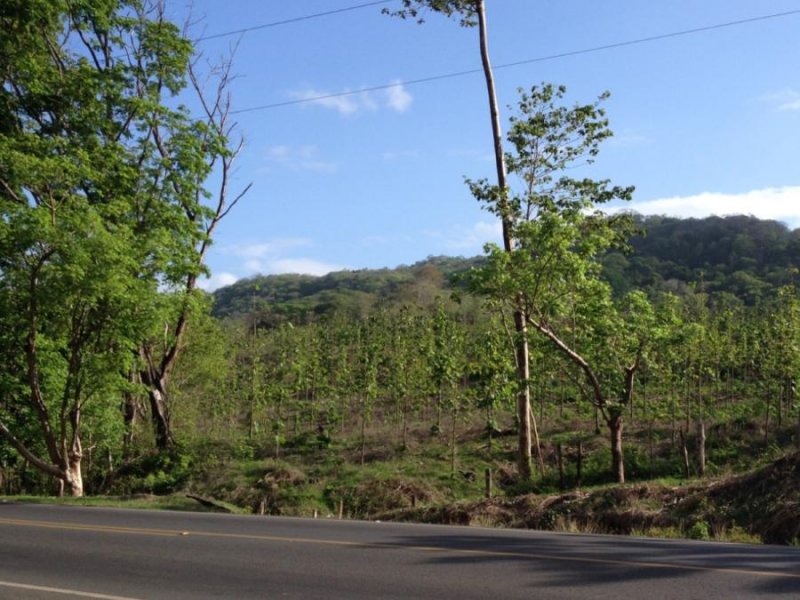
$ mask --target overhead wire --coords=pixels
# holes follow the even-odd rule
[[[494,65],[493,70],[500,70],[535,63],[549,61],[630,46],[695,34],[800,14],[800,10],[792,10],[783,12],[753,17],[650,36],[565,52]],[[239,114],[314,102],[329,99],[415,85],[476,74],[484,72],[482,68],[474,68],[425,77],[360,88],[356,90],[349,90],[260,105],[236,110],[232,110],[230,114]]]
[[[374,1],[312,14],[261,24],[239,29],[199,37],[194,39],[194,42],[199,42],[242,34],[250,32],[304,21],[316,18],[348,12],[363,8],[385,4],[395,1],[396,0],[377,0]]]

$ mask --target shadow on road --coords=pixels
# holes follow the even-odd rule
[[[422,548],[443,552],[431,556],[430,561],[442,565],[474,565],[504,562],[527,563],[530,571],[536,574],[535,587],[593,587],[631,583],[646,591],[648,582],[674,581],[683,591],[697,586],[691,597],[712,598],[715,594],[706,594],[703,588],[722,593],[721,587],[734,589],[740,596],[759,597],[766,594],[800,596],[800,550],[788,547],[758,546],[677,540],[642,539],[600,536],[540,534],[531,532],[530,537],[467,533],[453,536],[410,536],[393,540],[399,546]],[[655,586],[651,589],[658,598],[664,589]]]

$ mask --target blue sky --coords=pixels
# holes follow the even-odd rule
[[[430,255],[477,255],[486,241],[498,239],[498,224],[471,198],[462,178],[492,177],[493,168],[484,83],[479,74],[252,111],[246,109],[480,68],[476,30],[460,28],[456,22],[432,14],[423,26],[381,15],[381,6],[372,6],[198,43],[210,59],[225,53],[237,43],[232,91],[236,118],[246,143],[235,176],[240,187],[252,182],[252,190],[220,226],[207,261],[214,275],[203,284],[208,290],[259,273],[297,272],[319,274],[333,270],[389,267],[416,262]],[[569,102],[588,102],[607,89],[612,95],[606,106],[614,134],[587,175],[638,188],[630,208],[643,213],[688,216],[746,213],[800,227],[800,13],[683,36],[500,69],[496,72],[500,104],[505,107],[516,102],[516,89],[545,81],[567,85]],[[800,10],[800,0],[569,0],[487,0],[492,60],[499,65],[777,13]],[[367,0],[193,0],[196,35],[210,35],[365,4]],[[182,22],[187,13],[184,0],[167,0],[169,15]]]

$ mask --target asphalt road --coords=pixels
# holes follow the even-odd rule
[[[130,599],[289,598],[318,599],[582,599],[687,599],[800,598],[800,549],[793,548],[453,527],[88,508],[2,503],[0,507],[0,599],[24,600],[69,598]]]

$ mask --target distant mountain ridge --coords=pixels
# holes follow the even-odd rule
[[[419,300],[421,295],[425,296],[438,293],[447,288],[451,276],[481,263],[482,257],[465,258],[460,257],[432,256],[411,265],[402,265],[396,268],[368,269],[332,272],[322,276],[299,274],[261,275],[241,280],[229,286],[220,288],[214,292],[213,314],[219,317],[232,316],[252,312],[274,312],[284,316],[297,317],[308,313],[321,314],[337,310],[361,313],[381,298],[405,298],[410,301]]]
[[[750,216],[739,215],[724,217],[713,216],[701,219],[681,219],[656,216],[636,219],[643,234],[631,238],[632,253],[625,255],[614,253],[604,259],[605,274],[619,293],[634,288],[659,288],[679,293],[687,285],[697,286],[710,293],[726,292],[735,295],[748,304],[755,304],[781,287],[797,280],[796,270],[800,265],[800,229],[792,230],[782,223],[772,220],[763,220]]]
[[[632,250],[628,253],[612,252],[603,259],[605,275],[617,293],[637,288],[667,290],[679,293],[691,287],[714,293],[725,292],[735,295],[748,304],[754,304],[772,294],[781,286],[798,281],[797,269],[800,265],[800,229],[792,230],[780,222],[747,216],[711,217],[700,219],[682,219],[658,216],[646,217],[634,216],[640,232],[630,240]],[[434,256],[410,265],[389,268],[334,272],[321,276],[294,274],[257,276],[241,280],[214,292],[213,314],[219,318],[255,312],[296,319],[340,310],[355,313],[365,312],[380,299],[414,302],[424,302],[449,289],[452,276],[479,264],[484,258]]]

